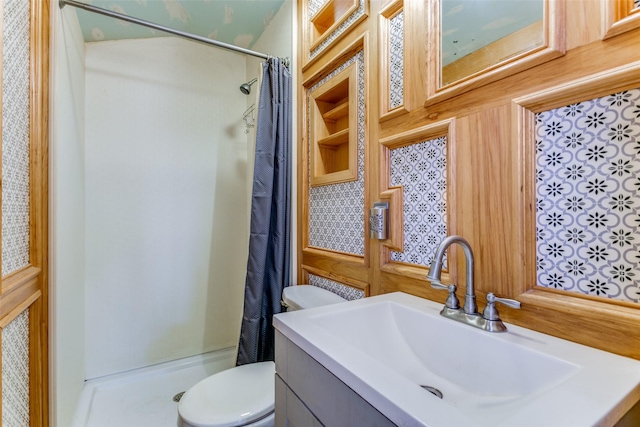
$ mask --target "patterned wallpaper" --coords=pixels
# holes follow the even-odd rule
[[[393,109],[403,105],[404,99],[404,78],[403,74],[404,56],[404,13],[400,10],[389,22],[389,80],[389,87],[390,91],[389,96],[389,110]]]
[[[446,194],[447,186],[446,165],[447,141],[446,136],[390,150],[390,186],[403,186],[404,212],[404,252],[391,252],[391,260],[426,266],[430,266],[433,256],[439,244],[447,236],[447,207]]]
[[[358,127],[357,131],[358,139],[358,177],[356,181],[313,187],[309,187],[309,242],[310,246],[363,256],[364,252],[364,155],[365,115],[364,108],[365,104],[364,95],[364,52],[360,51],[311,88],[309,92],[308,105],[311,105],[310,94],[329,79],[342,71],[350,65],[356,62],[358,69]],[[309,135],[308,141],[312,141]]]
[[[29,427],[29,421],[29,311],[25,310],[2,330],[2,425],[9,427]]]
[[[29,98],[30,4],[28,0],[6,0],[4,7],[3,32],[2,121],[2,276],[29,265]]]
[[[173,28],[250,49],[271,21],[285,0],[112,0],[79,0],[89,4]],[[78,9],[78,17],[85,42],[167,36],[162,32]]]
[[[352,300],[364,298],[364,291],[322,277],[311,274],[309,274],[309,284],[315,286],[325,289],[338,295],[345,299],[350,301]]]
[[[536,136],[537,142],[536,168],[537,192],[536,210],[537,234],[537,282],[542,286],[597,296],[635,302],[640,300],[640,89],[635,89],[537,114]]]
[[[3,30],[2,117],[2,276],[29,265],[29,107],[30,8],[30,0],[4,0]],[[21,427],[29,427],[29,321],[27,309],[2,330],[2,426]]]

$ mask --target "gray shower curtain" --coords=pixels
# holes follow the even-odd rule
[[[245,285],[244,308],[237,360],[237,365],[274,360],[274,332],[272,324],[273,315],[282,311],[280,302],[283,288],[289,284],[290,272],[291,160],[291,75],[280,58],[269,58],[263,66],[263,76],[259,100],[251,213],[249,252]]]

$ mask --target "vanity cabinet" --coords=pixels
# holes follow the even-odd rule
[[[396,426],[392,422],[319,363],[278,331],[276,331],[276,355],[275,359],[276,369],[275,427],[289,427],[328,426],[337,427],[362,426],[379,427]]]

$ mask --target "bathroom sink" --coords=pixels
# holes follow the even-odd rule
[[[609,419],[626,397],[640,392],[640,362],[563,340],[510,324],[506,333],[491,333],[439,316],[442,305],[403,293],[394,293],[319,308],[280,314],[274,317],[274,325],[283,334],[319,362],[397,425],[450,426],[533,426],[549,425],[576,426],[598,425]]]

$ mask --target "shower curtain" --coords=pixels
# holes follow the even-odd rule
[[[245,285],[244,308],[237,360],[237,365],[274,360],[274,330],[272,326],[272,316],[282,311],[281,301],[282,289],[289,284],[290,274],[291,158],[291,75],[280,58],[269,58],[264,64],[257,119],[254,174],[252,195],[249,252]]]

